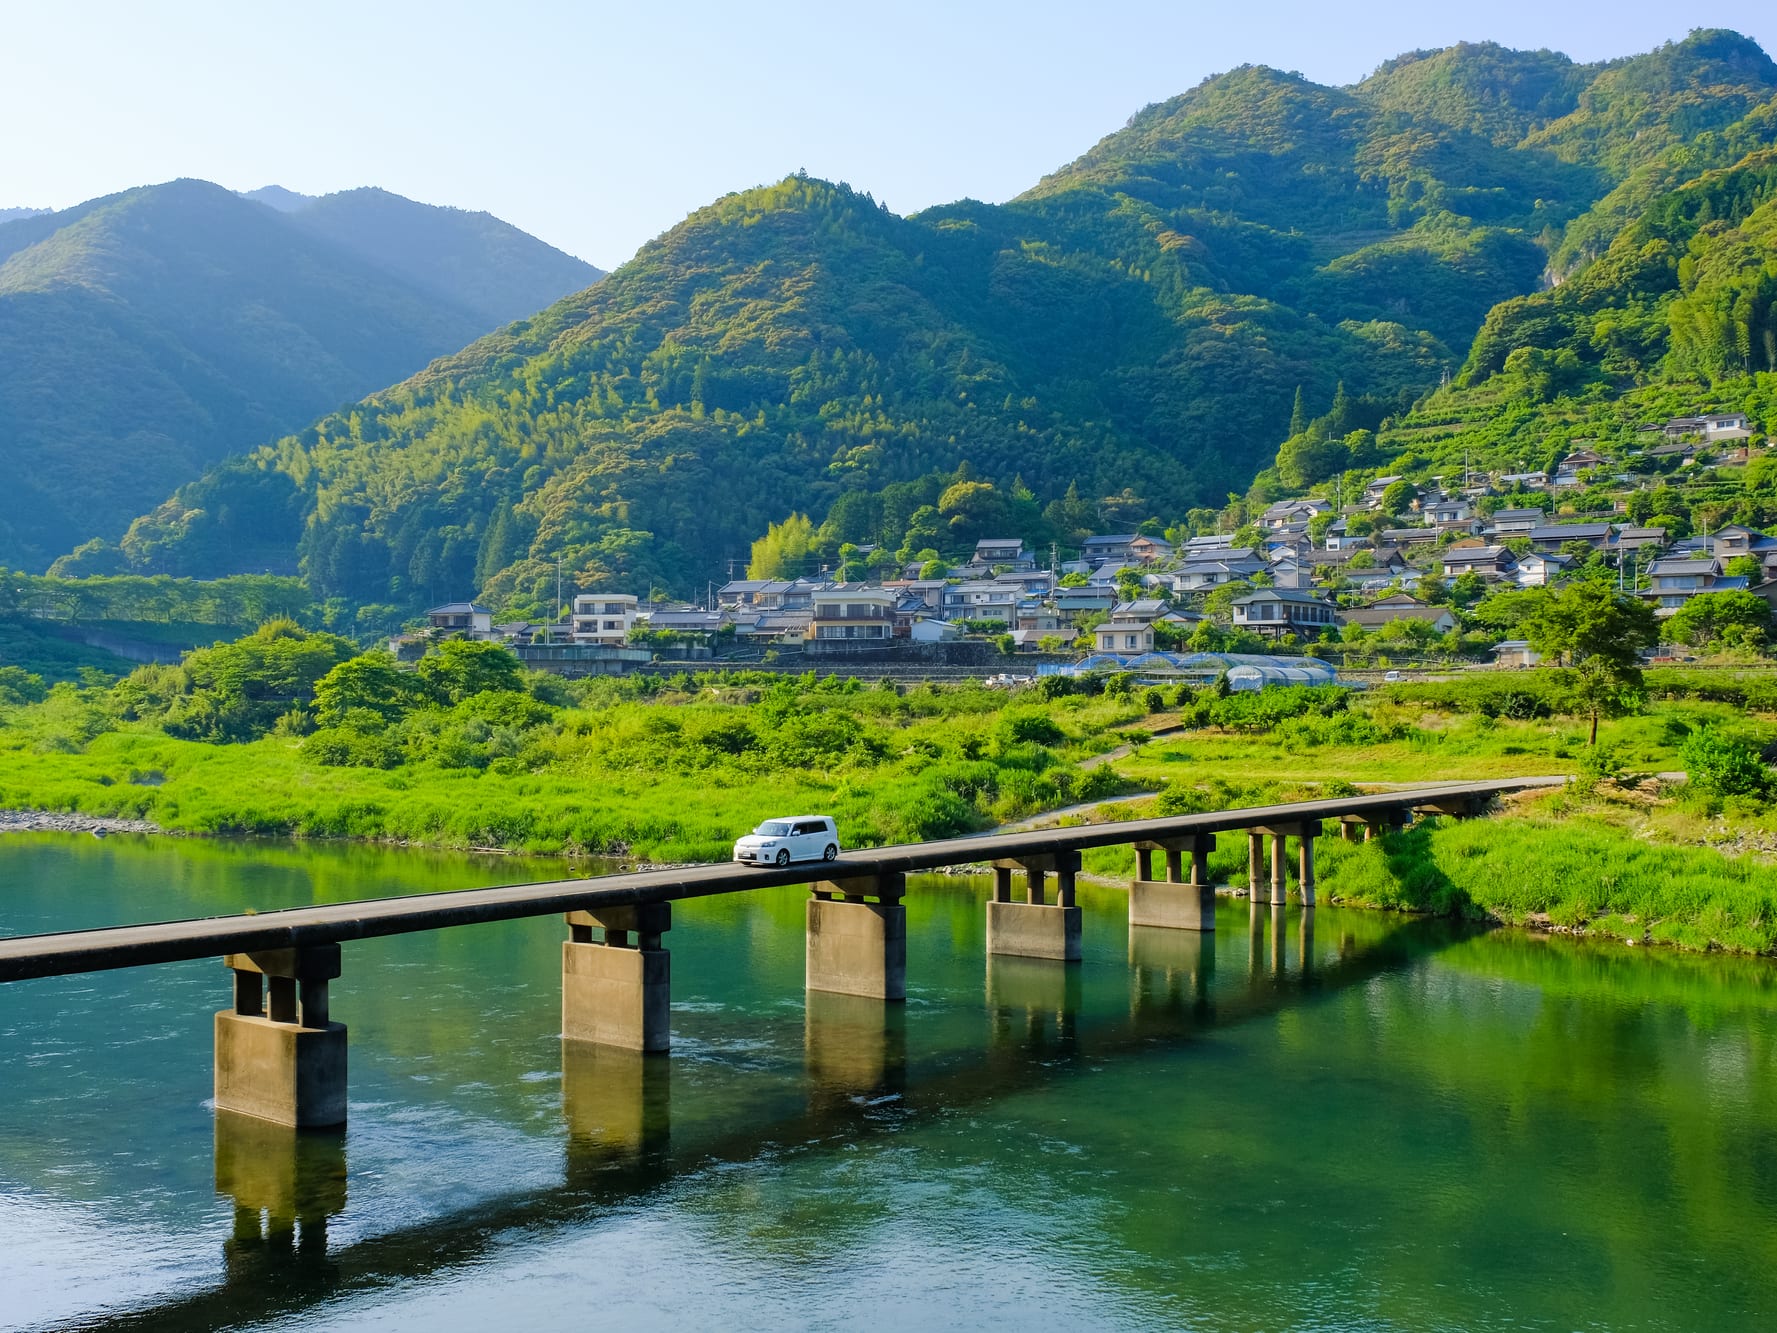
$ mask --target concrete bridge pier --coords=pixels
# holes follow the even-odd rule
[[[1341,841],[1371,842],[1403,827],[1408,821],[1408,814],[1402,810],[1390,810],[1370,815],[1339,815]]]
[[[347,1112],[347,1029],[329,1019],[328,982],[340,975],[340,947],[335,943],[304,948],[225,955],[223,962],[233,973],[234,1007],[216,1013],[214,1023],[214,1094],[217,1111],[233,1112],[296,1128],[323,1128],[345,1124]]]
[[[1216,846],[1213,833],[1197,836],[1136,843],[1137,875],[1130,888],[1129,920],[1131,927],[1157,927],[1214,932],[1215,924],[1215,896],[1208,872],[1208,857]],[[1166,859],[1166,881],[1154,881],[1152,873],[1153,852],[1162,850]],[[1187,852],[1191,856],[1190,879],[1185,882],[1183,860]]]
[[[1075,901],[1075,881],[1080,865],[1079,853],[1069,848],[1052,853],[994,860],[995,883],[993,897],[986,905],[986,945],[987,953],[1075,961],[1081,958],[1081,911]],[[1027,883],[1026,902],[1012,902],[1012,875],[1022,869]],[[1056,902],[1051,905],[1044,901],[1046,875],[1053,870],[1057,880]]]
[[[905,875],[899,871],[886,874],[817,882],[807,905],[805,989],[811,992],[830,992],[883,1001],[905,1000],[906,942]]]
[[[661,936],[671,927],[671,904],[665,902],[566,913],[571,938],[562,944],[562,1035],[565,1040],[591,1042],[635,1051],[656,1052],[668,1050],[670,1026],[670,954],[661,944]],[[594,932],[602,932],[603,940],[595,940]]]
[[[1254,847],[1258,847],[1266,836],[1271,839],[1271,847],[1268,901],[1274,906],[1286,903],[1288,890],[1288,867],[1287,840],[1294,837],[1298,843],[1298,882],[1305,907],[1315,903],[1314,840],[1320,833],[1319,822],[1305,822],[1301,824],[1266,826],[1248,831]],[[1250,891],[1254,901],[1264,901],[1264,888],[1257,876],[1255,868]]]

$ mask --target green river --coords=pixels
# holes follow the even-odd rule
[[[1243,901],[1224,901],[1216,934],[1129,930],[1121,893],[1085,887],[1085,960],[1076,966],[984,957],[983,884],[933,876],[909,885],[908,1003],[885,1007],[803,993],[803,892],[780,889],[678,905],[672,931],[673,1053],[647,1061],[559,1040],[560,920],[545,919],[348,944],[331,1009],[350,1029],[350,1124],[343,1136],[296,1136],[210,1109],[210,1021],[230,989],[219,960],[13,984],[0,989],[0,1326],[26,1328],[216,1329],[922,1328],[1312,1330],[1741,1329],[1777,1326],[1777,964],[1596,945],[1331,908],[1254,918]],[[562,877],[565,863],[372,848],[41,834],[0,838],[0,934],[30,933]]]

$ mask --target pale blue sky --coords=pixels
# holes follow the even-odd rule
[[[1365,4],[1104,0],[1100,3],[688,3],[640,6],[517,0],[489,3],[307,0],[279,5],[205,0],[10,0],[0,31],[0,206],[62,207],[132,185],[192,175],[243,189],[274,182],[311,194],[372,183],[424,201],[488,210],[606,268],[710,198],[803,169],[869,190],[900,213],[965,196],[997,201],[1012,196],[1122,124],[1134,111],[1239,63],[1266,63],[1330,83],[1354,82],[1395,53],[1468,39],[1561,50],[1582,61],[1640,52],[1696,26],[1730,26],[1777,50],[1777,6],[1740,0],[1689,3],[1511,0],[1475,5],[1378,0]]]

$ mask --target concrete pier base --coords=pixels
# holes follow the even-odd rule
[[[565,1040],[590,1042],[634,1051],[657,1052],[670,1048],[670,952],[660,946],[660,935],[671,927],[670,903],[567,913],[572,938],[562,945],[562,1035]],[[595,931],[604,931],[604,942],[595,942],[592,937]],[[638,936],[637,946],[631,947],[630,935]]]
[[[248,1115],[292,1128],[323,1128],[344,1124],[347,1117],[347,1030],[343,1024],[331,1023],[318,1029],[225,1011],[216,1012],[214,1028],[215,1056],[214,1095],[218,1111]]]
[[[1080,861],[1078,852],[1066,850],[1050,854],[995,862],[995,897],[986,904],[986,953],[1076,962],[1081,958],[1081,912],[1075,901],[1075,883]],[[1012,871],[1023,870],[1027,885],[1026,902],[1010,902]],[[1056,874],[1056,903],[1044,902],[1046,875],[1052,871]]]
[[[988,902],[987,907],[987,927],[986,946],[988,954],[1078,962],[1082,956],[1082,917],[1080,907],[1043,904]]]
[[[1130,907],[1129,922],[1132,927],[1154,927],[1213,932],[1215,928],[1215,893],[1212,886],[1137,880],[1130,885]]]
[[[293,1128],[325,1128],[344,1124],[347,1117],[347,1029],[329,1018],[327,982],[341,974],[338,944],[310,948],[227,955],[223,961],[234,973],[234,1008],[217,1012],[214,1022],[214,1094],[217,1111],[251,1116]]]
[[[812,992],[829,992],[883,1001],[903,1001],[906,995],[906,909],[900,900],[905,888],[903,875],[818,883],[807,906],[805,987]],[[876,902],[865,901],[866,894],[878,897]]]

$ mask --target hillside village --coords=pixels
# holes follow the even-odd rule
[[[787,657],[885,663],[980,662],[988,654],[1029,654],[1085,669],[1185,672],[1190,653],[1309,655],[1353,666],[1426,664],[1533,665],[1537,656],[1511,631],[1529,610],[1525,590],[1557,588],[1578,579],[1602,580],[1647,600],[1669,629],[1661,656],[1725,647],[1758,650],[1777,600],[1777,538],[1735,518],[1731,494],[1751,466],[1768,467],[1762,435],[1741,411],[1671,418],[1642,428],[1636,445],[1614,457],[1580,440],[1547,471],[1370,476],[1344,498],[1345,478],[1259,506],[1235,504],[1216,517],[1217,532],[1161,531],[1152,519],[1135,531],[1088,536],[1074,549],[1033,550],[1019,537],[985,537],[960,561],[912,563],[881,580],[735,579],[711,587],[704,605],[648,601],[636,593],[581,593],[558,624],[497,623],[494,611],[468,601],[435,607],[427,634],[402,636],[394,647],[410,655],[440,633],[557,650],[535,660],[571,670],[612,649],[645,649],[662,656],[770,661]],[[873,548],[851,548],[851,561],[872,561]]]

